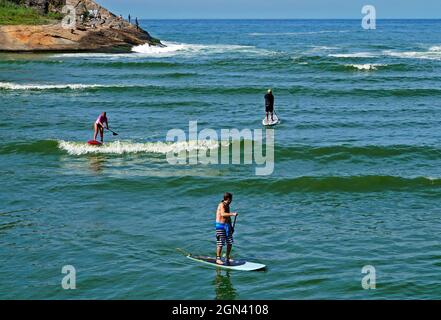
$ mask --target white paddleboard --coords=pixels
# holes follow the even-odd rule
[[[216,264],[216,259],[211,257],[197,256],[187,255],[187,258],[191,259],[191,260],[215,267],[225,269],[243,271],[256,271],[265,269],[266,267],[265,265],[257,263],[245,261],[246,260],[235,260],[228,265],[226,264],[222,265]],[[225,262],[224,258],[221,260]]]
[[[280,123],[280,119],[274,113],[273,117],[273,121],[271,120],[271,116],[269,115],[267,121],[266,115],[262,122],[263,125],[266,126],[274,126]]]

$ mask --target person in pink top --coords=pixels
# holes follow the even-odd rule
[[[100,134],[101,140],[102,143],[103,141],[104,131],[104,127],[108,129],[109,131],[108,120],[106,116],[106,112],[103,112],[97,119],[94,125],[94,140],[95,142],[99,131]]]

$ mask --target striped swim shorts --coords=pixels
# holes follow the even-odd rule
[[[225,244],[232,245],[234,241],[234,240],[231,232],[229,232],[228,236],[225,228],[216,227],[216,234],[217,246],[221,247],[227,245]]]

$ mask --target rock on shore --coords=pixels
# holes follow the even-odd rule
[[[132,46],[147,44],[154,46],[163,46],[160,41],[154,38],[147,32],[123,19],[115,15],[92,0],[26,0],[26,4],[42,13],[53,12],[61,12],[62,6],[67,5],[75,8],[74,25],[67,28],[60,23],[48,25],[38,25],[32,26],[26,25],[0,26],[0,51],[130,51]]]

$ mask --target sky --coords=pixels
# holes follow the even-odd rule
[[[376,7],[378,19],[386,18],[401,19],[410,18],[433,19],[441,18],[441,0],[95,0],[100,4],[115,13],[127,16],[130,12],[133,17],[144,19],[358,19],[362,17],[361,8],[365,5],[372,5]]]

